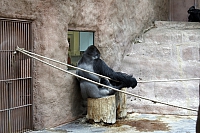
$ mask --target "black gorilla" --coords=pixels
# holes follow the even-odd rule
[[[118,82],[110,81],[104,78],[102,78],[93,74],[88,73],[77,69],[76,73],[81,76],[92,80],[109,86],[115,87],[116,89],[120,89],[123,87],[131,87],[133,88],[137,86],[137,82],[136,79],[131,76],[124,73],[118,72],[113,71],[110,67],[108,67],[104,61],[100,59],[100,53],[98,49],[93,45],[90,45],[84,53],[82,57],[79,61],[78,63],[78,67],[83,69],[97,73],[108,77],[116,81],[120,81]],[[96,85],[96,84],[90,82],[79,78],[80,85],[82,97],[86,102],[87,98],[100,98],[106,96],[111,95],[115,93],[115,91],[111,89]]]
[[[200,22],[200,10],[199,9],[195,9],[195,7],[193,6],[189,8],[188,12],[190,15],[188,17],[188,21],[191,22]]]

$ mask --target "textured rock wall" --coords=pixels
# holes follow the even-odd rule
[[[200,36],[199,23],[177,22],[163,22],[159,21],[161,22],[156,22],[155,28],[148,31],[144,34],[141,43],[134,44],[132,48],[132,52],[127,54],[122,62],[121,71],[133,74],[139,81],[164,80],[177,79],[181,79],[200,78],[200,61],[199,63],[200,55],[199,51],[200,45]],[[143,83],[139,83],[135,89],[127,89],[131,92],[138,95],[155,100],[182,107],[190,108],[196,110],[197,110],[199,103],[199,80],[187,80],[189,81],[157,82]],[[176,108],[148,101],[133,97],[128,96],[128,111],[131,112],[150,113],[167,114],[190,115],[196,115],[196,112]]]
[[[101,51],[103,59],[112,67],[117,70],[126,51],[128,51],[132,44],[142,31],[150,26],[156,20],[167,20],[168,16],[168,0],[136,0],[138,1],[128,0],[125,1],[117,0],[96,1],[92,0],[80,0],[66,1],[62,0],[58,1],[52,0],[0,0],[0,16],[4,17],[15,18],[29,19],[33,20],[33,36],[34,52],[63,62],[67,62],[68,49],[67,34],[68,29],[81,30],[90,30],[95,31],[95,44]],[[65,73],[61,72],[36,61],[34,63],[34,80],[33,84],[34,102],[34,127],[37,129],[52,127],[67,122],[76,118],[80,113],[81,98],[78,85],[74,77]]]
[[[87,1],[81,1],[76,8],[76,13],[70,21],[69,26],[70,29],[84,29],[91,30],[95,31],[95,44],[100,50],[102,54],[102,58],[113,68],[117,70],[125,53],[130,47],[135,40],[140,35],[142,30],[149,28],[155,20],[167,20],[168,16],[168,0],[161,1],[157,0],[139,0],[135,1],[131,0],[125,1],[116,0],[98,1],[93,1],[89,0]]]

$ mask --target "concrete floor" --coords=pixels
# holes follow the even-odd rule
[[[102,133],[119,133],[117,132],[124,133],[195,133],[196,116],[185,116],[165,115],[147,114],[143,114],[133,113],[134,114],[129,114],[127,118],[125,119],[118,120],[115,124],[111,125],[107,125],[103,123],[96,123],[90,124],[86,122],[86,118],[85,117],[64,125],[57,127],[40,131],[33,131],[30,133],[69,133],[67,132],[74,133],[91,133],[95,132]]]

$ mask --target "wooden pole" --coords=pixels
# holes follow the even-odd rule
[[[115,95],[116,101],[116,108],[117,118],[125,118],[127,115],[127,101],[126,103],[127,99],[127,95],[126,94],[121,92],[117,92]],[[127,90],[127,88],[123,88],[120,90],[125,91]]]

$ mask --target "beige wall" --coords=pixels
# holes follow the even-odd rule
[[[174,0],[170,0],[170,20],[173,21],[183,21],[187,22],[188,20],[188,14],[189,16],[188,12],[187,12],[190,7],[195,5],[195,0],[178,0],[180,1]]]
[[[90,30],[95,31],[95,44],[100,50],[102,54],[102,58],[113,68],[117,70],[125,53],[129,50],[132,44],[137,40],[136,38],[140,36],[142,31],[150,27],[155,20],[167,20],[168,16],[168,0],[126,0],[128,1],[114,0],[99,1],[87,0],[60,1],[48,0],[34,0],[30,1],[24,0],[0,0],[0,16],[4,17],[15,18],[29,19],[33,20],[33,31],[34,51],[39,54],[64,62],[67,62],[68,49],[67,34],[68,29],[85,30]],[[34,63],[34,81],[33,88],[34,98],[33,96],[34,104],[34,125],[35,129],[41,129],[56,126],[70,121],[78,117],[80,113],[81,99],[78,84],[74,77],[65,73],[61,72],[36,61]],[[61,66],[65,69],[68,68]]]
[[[197,28],[200,27],[200,23],[184,22],[171,22],[155,21],[155,27],[145,33],[143,37],[139,43],[135,43],[132,48],[132,51],[125,56],[122,62],[121,71],[132,74],[137,77],[138,81],[150,81],[147,83],[138,83],[138,86],[134,89],[127,89],[132,93],[155,100],[174,105],[181,107],[190,108],[196,110],[198,109],[199,101],[199,80],[192,80],[191,78],[200,78],[200,55],[199,51],[200,45],[200,30]],[[130,112],[167,114],[190,115],[196,115],[197,112],[172,107],[144,100],[139,98],[128,96],[127,100],[129,113]],[[169,81],[174,79],[184,79],[188,81],[155,82],[150,82],[153,80],[167,80]]]

